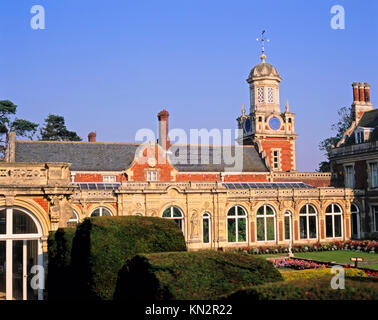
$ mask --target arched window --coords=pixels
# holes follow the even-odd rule
[[[104,207],[99,207],[97,208],[93,211],[92,212],[90,215],[90,217],[95,217],[100,216],[98,217],[105,216],[112,216],[112,214],[110,210]]]
[[[359,239],[360,237],[360,215],[358,206],[356,204],[352,203],[351,206],[351,229],[352,237],[355,238]]]
[[[234,206],[228,211],[227,218],[228,241],[229,242],[247,242],[247,215],[244,209],[240,206]]]
[[[317,223],[317,212],[314,206],[310,204],[306,204],[301,208],[300,213],[300,238],[303,239],[316,239],[317,237],[318,232]]]
[[[209,244],[211,241],[211,218],[209,213],[204,213],[202,217],[202,229],[203,237],[202,235],[203,243],[205,244]]]
[[[172,219],[176,222],[180,229],[184,232],[184,217],[182,211],[177,207],[171,206],[173,207],[169,207],[164,211],[162,216],[163,218]]]
[[[42,227],[36,216],[25,209],[16,207],[8,207],[6,208],[0,208],[0,300],[6,299],[9,300],[34,300],[43,298],[43,290],[32,286],[32,267],[35,265],[43,265],[42,233]]]
[[[75,227],[79,222],[79,217],[78,213],[74,210],[73,209],[73,213],[70,219],[68,220],[67,225],[68,226],[70,226]]]
[[[284,224],[285,240],[291,240],[292,238],[292,216],[290,211],[286,211],[284,215]]]
[[[257,228],[257,241],[274,241],[276,237],[275,238],[276,232],[276,227],[275,212],[273,208],[268,205],[264,205],[258,209],[257,214],[256,222]]]
[[[342,237],[342,210],[340,206],[338,204],[332,203],[326,209],[326,238],[329,238]]]

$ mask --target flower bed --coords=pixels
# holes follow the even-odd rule
[[[371,240],[356,241],[358,240],[348,240],[346,241],[324,242],[317,242],[312,244],[300,245],[293,245],[292,252],[301,252],[324,251],[347,250],[361,251],[372,253],[378,253],[378,242],[374,240],[370,241]],[[249,246],[245,247],[241,247],[235,250],[251,254],[271,254],[288,253],[288,246],[281,246],[265,247],[261,246],[257,247],[252,247]]]
[[[287,258],[281,258],[275,259],[277,258],[273,258],[269,259],[266,259],[272,262],[275,268],[289,268],[297,270],[311,269],[324,268],[326,268],[330,266],[327,264],[321,264],[310,261],[302,260]]]

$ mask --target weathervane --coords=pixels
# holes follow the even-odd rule
[[[264,29],[261,33],[261,38],[258,38],[255,40],[260,41],[261,41],[262,47],[262,55],[260,57],[263,63],[264,63],[266,58],[265,51],[265,41],[270,42],[270,40],[269,39],[265,39],[264,36],[265,31]]]

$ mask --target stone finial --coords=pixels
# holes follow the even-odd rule
[[[285,111],[288,112],[289,112],[290,108],[288,101],[288,99],[286,100]]]

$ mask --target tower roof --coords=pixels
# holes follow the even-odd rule
[[[270,64],[265,62],[265,58],[266,57],[262,58],[262,62],[254,67],[251,71],[247,80],[249,82],[260,79],[265,78],[281,81],[282,79],[277,70],[274,66]]]

